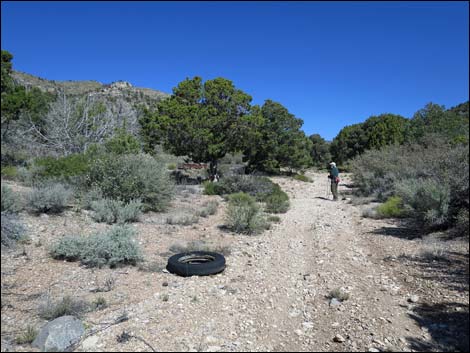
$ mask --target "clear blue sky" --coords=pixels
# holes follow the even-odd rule
[[[205,80],[221,76],[232,80],[237,87],[252,95],[254,104],[262,104],[266,98],[278,101],[303,121],[306,134],[319,133],[326,139],[333,139],[343,126],[363,121],[370,116],[390,112],[409,117],[430,101],[450,107],[469,99],[469,6],[467,2],[138,2],[16,2],[2,1],[1,45],[14,55],[14,69],[54,80],[95,80],[105,83],[124,79],[136,86],[157,89],[168,93],[183,79],[197,75]]]

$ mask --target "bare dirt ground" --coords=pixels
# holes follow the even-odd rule
[[[46,294],[55,299],[67,295],[90,301],[102,295],[108,304],[107,308],[87,313],[82,318],[89,334],[75,351],[230,351],[465,351],[469,349],[468,240],[446,240],[439,234],[422,237],[419,231],[399,221],[366,219],[361,216],[364,206],[355,206],[346,200],[335,202],[326,197],[327,179],[325,174],[309,173],[314,183],[306,183],[285,177],[272,178],[290,195],[291,207],[272,228],[257,236],[236,235],[223,229],[225,204],[220,197],[202,195],[189,187],[181,190],[170,212],[194,212],[205,200],[216,199],[221,203],[217,213],[189,226],[165,224],[166,214],[148,213],[136,224],[137,238],[144,251],[146,262],[139,267],[87,269],[74,262],[64,262],[51,259],[47,251],[49,245],[65,234],[88,234],[110,227],[93,221],[87,212],[70,210],[61,216],[33,216],[21,213],[33,241],[12,250],[2,250],[1,265],[2,306],[1,313],[2,351],[36,351],[29,345],[17,345],[13,340],[29,325],[39,328],[47,322],[38,316],[38,307]],[[193,241],[204,242],[206,247],[226,251],[227,269],[216,276],[182,278],[162,271],[174,245],[184,246]],[[327,297],[337,288],[350,295],[341,303]],[[98,293],[93,291],[111,277],[115,283],[111,291]],[[338,188],[345,196],[350,182],[347,176]],[[129,320],[113,325],[108,325],[125,312]],[[134,337],[118,342],[117,337],[125,331]]]

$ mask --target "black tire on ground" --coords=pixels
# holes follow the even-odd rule
[[[185,277],[196,275],[201,276],[216,274],[222,272],[225,268],[225,259],[223,255],[217,253],[204,251],[191,251],[193,252],[180,253],[172,256],[168,259],[167,270],[172,273]]]

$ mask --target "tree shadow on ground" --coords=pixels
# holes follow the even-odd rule
[[[403,220],[398,220],[399,224],[397,227],[382,227],[372,231],[368,233],[386,236],[390,236],[402,239],[412,240],[417,238],[421,238],[426,234],[420,226],[414,221],[410,219],[401,219]]]
[[[424,283],[436,283],[439,287],[445,287],[450,290],[462,293],[464,298],[462,302],[448,302],[438,293],[429,295],[429,300],[434,303],[422,303],[415,307],[409,316],[413,319],[430,334],[432,341],[424,340],[414,337],[408,339],[411,349],[418,351],[437,351],[452,352],[456,351],[469,352],[469,306],[468,302],[469,282],[469,255],[464,249],[461,252],[437,249],[432,251],[426,251],[418,255],[403,255],[398,257],[399,261],[407,266],[417,270],[415,276],[422,279]]]
[[[413,351],[430,352],[434,351],[449,352],[469,352],[469,306],[460,303],[445,302],[436,304],[421,304],[415,308],[413,314],[408,315],[413,319],[423,328],[428,331],[432,339],[431,342],[414,337],[407,338],[410,347]]]
[[[452,251],[440,251],[436,252],[432,251],[426,251],[419,255],[412,256],[406,255],[402,255],[398,257],[398,260],[408,266],[419,269],[420,276],[423,280],[430,281],[445,285],[449,289],[468,293],[469,289],[469,254]]]

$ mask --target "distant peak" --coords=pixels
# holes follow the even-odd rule
[[[111,83],[110,86],[112,88],[128,88],[133,87],[132,84],[126,81],[125,81],[119,80],[121,81],[116,81]]]

